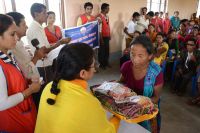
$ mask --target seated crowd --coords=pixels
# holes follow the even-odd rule
[[[180,20],[178,11],[175,11],[173,16],[169,19],[168,13],[164,13],[164,17],[162,12],[155,12],[154,15],[151,11],[146,14],[146,7],[142,8],[143,14],[141,14],[138,22],[134,15],[138,12],[133,12],[132,20],[130,20],[134,22],[135,26],[130,26],[130,23],[125,27],[124,31],[127,36],[129,40],[126,39],[126,48],[123,53],[123,55],[120,60],[120,66],[124,67],[126,61],[131,60],[131,53],[130,44],[132,44],[130,40],[134,40],[136,39],[132,36],[136,31],[143,35],[147,36],[151,41],[154,47],[154,50],[152,59],[156,64],[160,65],[163,71],[165,80],[171,80],[170,84],[171,86],[171,91],[181,97],[186,91],[187,86],[190,81],[195,82],[199,81],[200,65],[200,22],[198,18],[196,18],[196,13],[192,14],[191,20],[185,19]],[[200,105],[200,99],[199,94],[200,89],[197,85],[197,82],[194,87],[195,88],[189,87],[199,93],[192,94],[198,96],[188,103]],[[144,18],[150,24],[145,23],[141,23]],[[141,31],[141,25],[146,28]],[[127,31],[132,31],[132,33],[128,33]],[[192,81],[192,78],[196,79]]]

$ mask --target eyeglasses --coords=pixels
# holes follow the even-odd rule
[[[186,43],[188,44],[186,45],[195,46],[195,44],[191,43]]]

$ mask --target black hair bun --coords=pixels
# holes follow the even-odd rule
[[[47,101],[48,104],[53,105],[55,104],[55,100],[51,98],[48,98]]]
[[[56,95],[58,95],[60,93],[60,89],[58,88],[53,88],[49,91],[52,91],[50,92]]]

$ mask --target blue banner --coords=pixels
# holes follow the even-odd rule
[[[98,21],[92,21],[94,22],[87,23],[83,25],[80,26],[67,29],[64,29],[63,32],[64,37],[71,37],[71,39],[72,39],[70,43],[82,42],[87,44],[94,48],[98,47],[99,41],[99,32],[98,32],[99,30]]]

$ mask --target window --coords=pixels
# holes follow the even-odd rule
[[[25,17],[25,19],[28,27],[30,25],[33,19],[30,12],[31,5],[34,3],[41,3],[47,6],[47,10],[55,12],[56,16],[55,26],[56,25],[61,26],[61,14],[62,16],[61,7],[61,1],[64,1],[62,0],[0,0],[0,13],[2,13],[2,14],[10,12],[14,10],[15,11],[22,13]],[[26,37],[23,37],[22,40],[23,40],[25,44],[27,44]]]
[[[27,25],[29,26],[33,19],[32,18],[30,11],[31,5],[34,3],[41,3],[47,6],[47,10],[55,12],[56,16],[56,18],[55,25],[62,26],[61,19],[61,15],[63,15],[63,13],[61,11],[61,1],[64,1],[62,0],[0,0],[0,13],[4,14],[12,11],[16,11],[22,13],[25,17]]]
[[[15,0],[16,7],[16,11],[22,13],[25,17],[26,22],[28,26],[30,25],[33,19],[30,12],[30,9],[33,3],[42,3],[43,5],[43,0]],[[9,0],[5,0],[7,1]]]
[[[4,0],[0,0],[0,13],[3,14],[5,13],[5,5]]]
[[[6,13],[11,12],[13,11],[12,6],[11,0],[3,0],[5,5],[5,11]]]
[[[199,0],[198,5],[197,13],[197,17],[199,17],[200,13],[200,0]]]
[[[147,7],[148,11],[161,12],[162,11],[163,12],[167,12],[168,2],[168,0],[147,0]]]
[[[56,25],[61,26],[61,19],[60,16],[61,18],[60,13],[61,15],[60,11],[60,7],[61,3],[60,5],[60,0],[49,0],[48,3],[49,11],[51,11],[55,12],[56,16],[55,26]]]
[[[30,12],[30,9],[33,3],[42,3],[43,5],[43,0],[15,0],[16,7],[16,11],[22,13],[25,17],[26,23],[28,27],[31,23],[33,19]],[[24,38],[21,38],[25,45],[29,44],[28,43],[26,36],[22,37]]]

